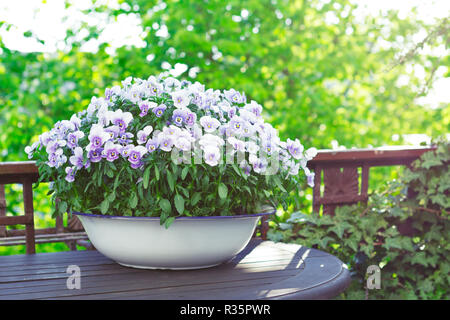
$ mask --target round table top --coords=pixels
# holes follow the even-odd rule
[[[123,267],[96,251],[76,251],[0,257],[0,264],[5,267],[0,270],[0,299],[129,299],[202,300],[246,300],[269,299],[325,299],[334,297],[346,289],[350,281],[350,275],[345,265],[337,258],[327,253],[295,244],[276,243],[253,238],[242,252],[228,262],[215,267],[193,270],[176,271],[172,270],[146,270]],[[66,282],[69,276],[66,269],[70,265],[76,265],[80,267],[81,288],[76,290],[68,290]]]

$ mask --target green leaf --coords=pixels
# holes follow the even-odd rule
[[[106,214],[109,208],[109,203],[108,199],[104,199],[100,205],[100,209],[102,214]]]
[[[163,211],[164,212],[168,214],[172,212],[172,208],[169,200],[162,198],[159,203],[160,207]]]
[[[224,183],[220,183],[218,187],[218,192],[219,196],[221,199],[225,199],[226,198],[228,193],[228,189],[226,185]]]
[[[192,206],[194,206],[198,203],[201,198],[201,193],[197,192],[192,196],[191,201]]]
[[[169,184],[169,187],[172,192],[174,192],[175,182],[175,180],[173,175],[168,169],[166,172],[168,184]]]
[[[115,192],[113,192],[109,194],[107,198],[109,202],[113,202],[116,198],[116,196]]]
[[[143,185],[144,189],[147,189],[149,184],[150,176],[150,168],[152,167],[148,166],[145,170],[143,176]]]
[[[180,215],[183,213],[184,209],[184,199],[181,195],[177,194],[174,199],[175,205],[175,206],[177,210]]]
[[[134,207],[135,209],[138,203],[138,198],[136,192],[133,192],[133,194],[130,200],[130,208],[134,209]]]
[[[280,179],[279,176],[275,176],[274,179],[276,184],[281,191],[286,192],[287,192],[285,188],[284,188]]]
[[[175,220],[175,217],[168,217],[165,221],[165,223],[164,224],[166,229],[168,229]]]
[[[182,171],[181,175],[181,179],[184,180],[185,180],[186,177],[189,171],[189,167],[185,167]]]
[[[155,177],[158,182],[160,178],[160,172],[157,165],[155,165]]]
[[[68,206],[67,202],[62,201],[58,203],[58,210],[60,214],[62,214],[66,213]]]

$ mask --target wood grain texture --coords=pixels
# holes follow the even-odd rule
[[[276,243],[254,239],[243,251],[227,263],[215,267],[197,270],[178,271],[166,270],[146,270],[123,267],[95,251],[82,251],[10,256],[0,257],[0,299],[150,299],[155,300],[162,299],[217,300],[289,299],[330,298],[345,290],[350,280],[348,272],[343,266],[342,262],[327,253],[293,244]],[[81,268],[81,290],[69,290],[66,286],[67,277],[66,268],[73,263]]]

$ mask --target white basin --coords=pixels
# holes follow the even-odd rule
[[[256,226],[261,216],[270,214],[274,212],[249,215],[198,217],[177,217],[168,229],[160,225],[160,217],[126,217],[88,214],[73,212],[81,220],[90,240],[97,250],[109,258],[124,266],[149,269],[193,269],[210,267],[228,261],[245,248],[252,236]]]

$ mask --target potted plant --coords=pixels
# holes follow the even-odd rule
[[[159,77],[151,76],[147,80],[127,78],[118,86],[106,89],[103,97],[93,97],[86,110],[73,115],[69,120],[58,121],[51,130],[40,135],[38,141],[25,149],[30,159],[36,159],[41,180],[52,181],[51,189],[53,200],[58,199],[59,205],[54,214],[72,213],[79,217],[92,243],[99,251],[121,264],[133,267],[183,269],[213,266],[228,260],[245,247],[252,235],[261,215],[274,213],[263,209],[266,205],[289,207],[300,187],[300,168],[305,173],[308,183],[312,185],[314,176],[305,165],[315,154],[314,148],[305,151],[298,139],[281,141],[276,130],[261,117],[262,107],[254,101],[248,103],[244,94],[233,89],[222,91],[209,89],[197,82],[181,81],[162,73]]]

